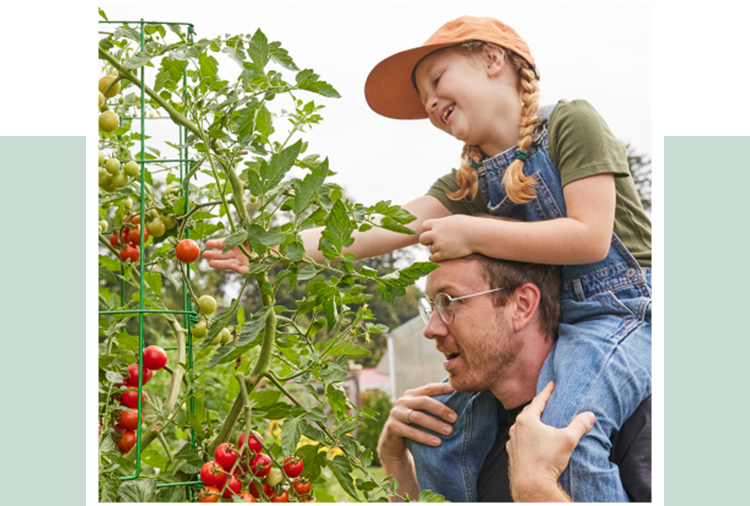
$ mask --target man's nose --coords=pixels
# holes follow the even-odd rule
[[[431,315],[426,327],[425,328],[423,334],[428,339],[435,339],[440,337],[444,337],[448,332],[448,328],[441,318],[437,310],[434,310]]]

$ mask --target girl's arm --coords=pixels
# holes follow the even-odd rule
[[[425,195],[401,206],[417,218],[406,226],[418,233],[411,235],[393,232],[380,228],[374,228],[366,232],[355,231],[352,235],[356,239],[352,246],[344,251],[353,253],[360,259],[382,255],[417,243],[419,235],[425,220],[442,218],[451,215],[450,211],[434,197]],[[206,248],[203,257],[209,260],[209,266],[218,269],[231,269],[240,274],[246,274],[248,270],[248,258],[236,247],[222,255],[223,239],[206,240]],[[323,227],[305,230],[300,234],[305,245],[306,254],[318,262],[324,262],[324,255],[319,251],[318,246]]]
[[[436,262],[465,256],[474,252],[495,258],[535,263],[569,265],[597,262],[605,258],[609,249],[613,232],[616,198],[613,174],[602,174],[584,178],[567,184],[563,189],[568,217],[536,222],[520,222],[461,215],[453,215],[440,219],[425,220],[419,240],[422,244],[430,246],[431,260]]]

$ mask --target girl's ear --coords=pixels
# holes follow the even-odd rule
[[[489,77],[493,77],[499,74],[505,63],[505,58],[503,49],[497,46],[484,45],[483,48],[484,60],[485,68]]]

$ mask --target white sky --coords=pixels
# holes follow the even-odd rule
[[[337,181],[355,201],[370,204],[386,199],[402,205],[423,194],[435,179],[456,166],[462,144],[429,124],[427,120],[394,120],[377,115],[367,105],[363,93],[365,78],[376,63],[395,52],[421,45],[440,25],[463,14],[495,17],[513,26],[529,44],[541,73],[542,104],[568,99],[584,98],[595,106],[618,138],[633,145],[641,153],[651,154],[651,36],[650,8],[645,4],[614,5],[574,4],[543,4],[487,2],[304,2],[275,2],[213,3],[209,10],[204,4],[147,3],[100,3],[110,20],[156,20],[194,23],[197,39],[225,34],[252,33],[259,27],[271,41],[280,41],[301,68],[311,68],[340,92],[341,99],[329,99],[302,92],[300,98],[327,105],[322,112],[324,121],[304,137],[311,143],[308,152],[328,156]],[[236,65],[230,61],[223,72],[234,71]]]

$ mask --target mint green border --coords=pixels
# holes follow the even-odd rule
[[[744,489],[748,478],[750,447],[750,396],[747,391],[750,349],[750,295],[750,240],[750,137],[665,137],[664,213],[665,247],[664,329],[665,335],[665,400],[665,504],[671,506],[748,503],[747,493]]]
[[[2,232],[1,256],[3,325],[1,378],[3,387],[0,419],[6,483],[2,504],[36,504],[43,502],[76,505],[85,504],[85,320],[85,164],[86,138],[81,137],[0,137],[0,149],[3,164],[0,173]]]

